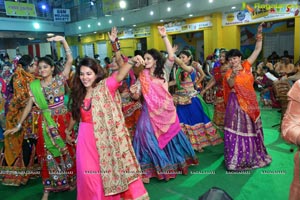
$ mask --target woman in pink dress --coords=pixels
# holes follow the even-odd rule
[[[119,199],[149,199],[147,192],[140,177],[141,171],[133,150],[128,130],[126,127],[121,107],[121,100],[120,95],[117,91],[121,81],[123,80],[133,65],[143,63],[143,59],[138,55],[122,66],[118,72],[103,80],[104,75],[94,59],[88,58],[84,58],[80,63],[76,70],[70,99],[72,103],[72,116],[76,121],[80,121],[78,134],[76,151],[77,177],[77,200],[87,199],[92,200]],[[113,28],[111,34],[116,36],[117,30]],[[114,49],[118,46],[116,41],[112,43]]]
[[[299,167],[300,145],[300,123],[299,125],[300,117],[300,80],[296,81],[293,86],[288,93],[289,102],[288,107],[284,115],[284,117],[281,124],[281,131],[283,138],[287,141],[296,145],[298,145],[298,150],[294,157],[294,177],[291,185],[290,190],[289,200],[295,200],[299,199],[300,195],[300,171]]]

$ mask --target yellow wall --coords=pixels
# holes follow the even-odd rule
[[[147,37],[147,48],[149,49],[154,48],[160,51],[161,50],[166,50],[164,43],[160,35],[157,27],[159,26],[163,26],[163,24],[153,24],[155,25],[151,25],[150,32],[150,36]],[[172,44],[172,39],[169,35],[168,37]]]
[[[230,49],[235,48],[240,49],[240,25],[222,26],[222,13],[215,13],[209,16],[199,17],[186,19],[186,24],[199,23],[199,22],[212,21],[213,26],[194,31],[195,32],[199,31],[203,31],[204,49],[204,56],[206,57],[213,52],[215,48],[223,48]],[[99,33],[81,37],[81,42],[78,42],[78,37],[68,37],[68,41],[70,45],[78,45],[79,54],[82,58],[83,52],[82,44],[91,43],[95,44],[99,41],[106,41],[108,49],[107,50],[107,55],[110,56],[112,55],[111,46],[106,34],[106,33],[100,34]],[[165,46],[162,40],[158,31],[157,26],[164,24],[151,24],[150,27],[150,36],[146,37],[147,43],[147,49],[154,48],[158,50],[165,50]],[[299,60],[300,54],[300,16],[296,17],[295,16],[294,38],[294,53],[295,61]],[[137,48],[138,38],[132,39],[121,39],[120,41],[123,54],[133,56],[134,52]],[[183,34],[179,32],[173,32],[168,34],[169,39],[172,44],[172,39],[171,35],[178,34]],[[195,43],[195,41],[191,39],[191,43]]]
[[[212,38],[213,38],[212,42],[212,46],[213,50],[216,48],[221,48],[222,46],[221,44],[223,39],[222,28],[222,13],[216,13],[212,15],[212,25],[213,23],[212,30]]]
[[[222,29],[223,39],[221,43],[221,46],[227,49],[240,48],[240,27],[238,26],[224,26]]]

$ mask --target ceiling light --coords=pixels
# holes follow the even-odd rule
[[[134,27],[136,27],[135,23],[133,26]]]
[[[109,20],[110,25],[112,22],[112,20]]]
[[[190,8],[191,6],[192,5],[188,2],[186,5],[187,8]]]
[[[55,35],[52,33],[47,33],[46,35],[49,37],[53,37]]]
[[[89,29],[91,27],[89,23],[87,26]]]
[[[97,32],[94,32],[95,35]]]
[[[233,5],[231,9],[236,9],[235,5],[234,7]]]
[[[119,3],[121,9],[125,9],[126,7],[126,2],[123,0],[121,0]]]
[[[189,17],[192,17],[193,15],[194,14],[189,14]]]
[[[79,37],[83,35],[79,34],[78,37],[79,35]]]
[[[209,0],[209,3],[213,3],[213,0]]]
[[[165,21],[161,19],[160,22],[161,22]]]
[[[101,26],[101,24],[102,23],[98,22],[98,26]]]
[[[124,17],[121,17],[121,21],[124,21]]]
[[[29,37],[28,40],[34,40],[36,38],[33,38]]]
[[[79,26],[78,29],[81,30],[81,26]]]
[[[96,4],[96,0],[90,0],[90,5],[93,6]]]
[[[33,25],[35,29],[39,29],[40,28],[40,24],[36,22],[34,23],[33,24]]]
[[[46,10],[46,5],[42,5],[41,8],[44,10]]]
[[[150,11],[150,15],[153,15],[155,13],[152,11]]]
[[[171,11],[171,7],[168,7],[167,10],[169,13]]]

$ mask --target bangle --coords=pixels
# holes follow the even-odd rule
[[[72,130],[65,129],[65,130],[66,135],[70,135],[69,136],[72,134]]]
[[[65,50],[66,55],[72,54],[72,53],[71,49],[66,49],[68,50]]]
[[[166,36],[167,35],[163,35],[162,37],[161,35],[161,38],[165,38]]]
[[[18,123],[16,127],[19,131],[20,130],[22,126],[21,123]]]
[[[65,52],[68,56],[68,54],[72,54],[72,52],[70,48],[66,49],[65,48]]]
[[[116,52],[120,50],[121,48],[120,49],[120,44],[118,38],[116,38],[114,42],[111,42],[112,46],[113,53],[114,52]]]
[[[263,37],[264,36],[260,33],[256,35],[256,40],[258,41],[262,41]]]
[[[133,66],[135,66],[137,62],[133,61],[134,60],[129,60],[128,63],[129,64]]]

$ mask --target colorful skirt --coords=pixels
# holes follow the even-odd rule
[[[144,103],[142,108],[142,112],[138,121],[135,134],[133,141],[133,145],[135,152],[137,158],[141,167],[143,174],[143,178],[150,178],[155,177],[161,180],[162,179],[168,180],[171,178],[175,178],[177,174],[188,174],[188,166],[198,164],[198,160],[193,149],[192,148],[191,144],[185,134],[181,131],[174,137],[170,141],[163,149],[160,149],[158,143],[156,136],[155,136],[146,104]]]
[[[3,173],[0,175],[0,179],[3,185],[11,186],[15,186],[26,185],[29,179],[37,178],[40,177],[40,166],[37,160],[36,155],[36,139],[34,138],[27,138],[29,139],[24,139],[22,143],[22,149],[20,153],[15,160],[12,166],[8,166],[6,162],[4,154],[5,148],[1,151],[0,162],[0,169]]]
[[[76,152],[77,179],[77,200],[93,199],[98,200],[108,200],[131,199],[149,199],[148,194],[140,178],[129,184],[128,190],[119,194],[107,196],[104,195],[104,191],[102,178],[100,172],[100,164],[98,152],[94,135],[94,131],[93,124],[89,123],[81,122],[79,126],[79,132],[77,141]]]
[[[189,139],[194,149],[198,151],[203,151],[203,147],[220,144],[223,140],[214,127],[210,119],[206,113],[207,111],[203,107],[200,99],[196,95],[196,97],[191,98],[191,104],[183,105],[177,105],[176,108],[180,123],[182,129]]]
[[[271,158],[268,154],[264,145],[263,140],[263,136],[262,123],[260,117],[255,124],[248,115],[240,107],[235,93],[231,92],[229,98],[228,103],[226,109],[225,124],[224,131],[224,149],[225,165],[228,170],[245,170],[259,168],[266,166],[271,163]]]
[[[226,108],[225,104],[224,99],[223,97],[216,97],[214,108],[214,113],[213,122],[218,128],[219,129],[222,131],[224,130],[224,121]]]
[[[49,192],[50,191],[56,192],[73,189],[76,184],[76,173],[75,154],[75,150],[74,146],[72,146],[66,143],[67,151],[63,155],[58,157],[54,157],[45,147],[45,145],[42,130],[43,118],[41,114],[38,118],[38,132],[37,153],[41,167],[41,173],[44,190]],[[65,130],[67,127],[70,120],[71,114],[69,113],[62,114],[53,116],[53,120],[58,124],[58,131],[61,138],[65,141],[66,137]]]
[[[131,140],[133,139],[137,122],[139,118],[141,111],[141,103],[137,101],[133,101],[125,105],[122,105],[122,111],[125,118],[125,125],[129,131]]]
[[[36,124],[34,118],[37,115],[31,112],[23,123],[21,132],[18,132],[12,135],[6,136],[4,140],[4,146],[0,156],[0,170],[5,173],[1,173],[0,178],[3,185],[14,186],[26,185],[30,178],[31,179],[40,177],[40,165],[37,158],[36,151],[37,138],[36,133]],[[9,127],[13,127],[13,126],[19,118],[11,112],[9,116],[9,120],[7,122]]]

